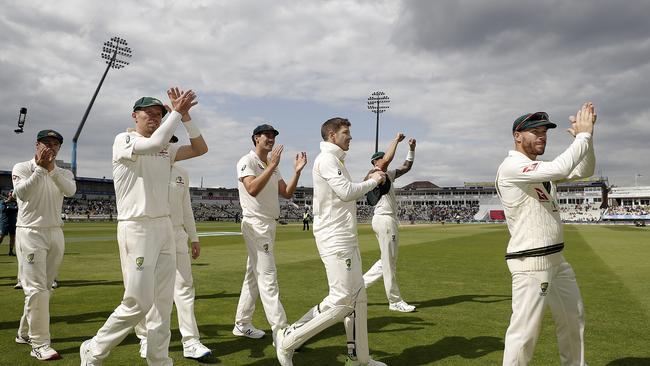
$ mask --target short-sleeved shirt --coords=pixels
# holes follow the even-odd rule
[[[256,155],[255,151],[251,151],[245,155],[238,161],[237,166],[238,185],[239,197],[244,217],[255,217],[269,219],[278,219],[280,214],[280,210],[278,194],[278,189],[279,181],[283,179],[278,168],[275,169],[270,179],[261,191],[254,197],[248,193],[242,181],[243,177],[250,176],[259,177],[268,166]]]
[[[398,207],[395,194],[394,187],[394,182],[396,178],[396,170],[391,170],[386,172],[387,178],[391,181],[391,185],[388,193],[382,195],[380,199],[376,205],[374,209],[374,215],[384,215],[397,216],[398,211]]]
[[[175,144],[167,144],[161,151],[151,154],[134,154],[133,149],[136,141],[145,137],[134,131],[129,131],[117,135],[114,141],[113,150],[113,177],[115,189],[118,215],[118,220],[133,220],[159,218],[170,215],[168,192],[171,166],[175,159],[178,148]]]

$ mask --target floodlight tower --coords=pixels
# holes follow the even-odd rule
[[[131,58],[131,50],[128,46],[126,40],[118,37],[113,37],[108,41],[104,42],[101,57],[106,60],[107,66],[105,71],[100,81],[84,114],[72,141],[72,170],[75,177],[77,176],[77,143],[81,132],[91,109],[108,72],[110,68],[120,69],[130,64],[129,63],[117,57]]]
[[[379,122],[379,115],[389,109],[390,98],[384,92],[380,91],[374,92],[368,97],[367,106],[370,111],[376,114],[376,127],[375,148],[375,152],[379,151],[378,150],[378,144]]]

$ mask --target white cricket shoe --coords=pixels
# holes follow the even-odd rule
[[[22,344],[31,344],[31,340],[28,338],[30,337],[16,336],[15,341],[15,343]]]
[[[276,354],[279,362],[281,366],[293,366],[292,358],[294,353],[294,349],[287,349],[282,347],[283,341],[285,337],[285,332],[289,327],[283,328],[278,330],[275,338]]]
[[[81,366],[101,366],[102,362],[97,360],[93,361],[93,357],[90,353],[89,343],[90,345],[91,340],[86,340],[81,344],[80,348],[80,352]]]
[[[57,360],[61,359],[61,356],[56,351],[46,344],[38,347],[33,348],[30,355],[42,361]]]
[[[246,324],[242,325],[236,324],[235,325],[232,332],[234,336],[246,337],[256,339],[262,338],[265,334],[265,332],[256,328],[251,324]]]
[[[139,354],[141,358],[146,359],[147,355],[147,342],[146,338],[140,340],[140,345]]]
[[[407,304],[404,300],[398,302],[389,304],[389,310],[394,311],[402,312],[406,313],[415,311],[415,306]]]
[[[348,357],[346,361],[346,362],[345,366],[388,366],[385,363],[371,359],[370,359],[368,363],[361,363],[361,362],[357,360],[353,360]]]
[[[212,353],[212,351],[201,343],[200,341],[196,340],[195,341],[187,342],[189,344],[183,344],[183,356],[186,358],[197,359],[201,359],[210,356]]]

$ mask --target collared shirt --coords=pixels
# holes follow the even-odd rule
[[[243,184],[242,179],[247,176],[251,176],[258,177],[263,173],[267,166],[257,155],[255,151],[251,150],[248,154],[244,155],[237,163],[237,172],[239,197],[244,217],[254,217],[274,220],[279,218],[280,212],[280,208],[278,194],[278,189],[279,181],[283,179],[278,168],[273,171],[272,175],[266,184],[258,194],[254,197],[250,195]]]
[[[503,205],[506,218],[511,237],[507,249],[508,253],[519,252],[558,244],[564,242],[561,221],[556,196],[556,186],[558,182],[588,177],[593,174],[595,165],[595,157],[590,133],[579,133],[569,147],[551,162],[533,161],[519,151],[510,151],[508,155],[498,169],[496,180],[497,192]]]
[[[167,144],[161,151],[151,154],[134,154],[133,150],[136,140],[147,138],[134,131],[128,131],[117,135],[114,141],[112,162],[113,166],[113,175],[118,215],[118,220],[133,220],[159,218],[170,215],[168,195],[168,185],[170,178],[170,170],[175,158],[178,148],[175,144]]]
[[[191,242],[199,242],[196,227],[195,220],[192,209],[189,188],[189,180],[187,172],[182,168],[176,165],[172,165],[171,170],[171,176],[169,188],[169,197],[171,212],[171,220],[174,227],[182,226],[185,231],[188,235]]]
[[[360,183],[353,183],[344,163],[345,153],[340,147],[324,140],[320,145],[321,152],[314,161],[312,174],[314,187],[313,200],[313,232],[321,255],[329,255],[341,250],[345,250],[358,245],[357,234],[356,201],[378,185],[374,179],[369,179]]]
[[[375,206],[374,211],[374,215],[388,215],[392,216],[396,218],[398,211],[398,207],[395,193],[394,188],[394,183],[396,179],[396,170],[391,170],[386,172],[387,178],[391,181],[391,185],[388,193],[382,195],[380,199]]]
[[[18,214],[16,227],[59,227],[63,225],[61,217],[62,206],[64,197],[72,197],[76,191],[76,184],[72,172],[55,166],[51,172],[35,163],[35,159],[17,164],[13,167],[12,176],[15,196],[18,203]]]

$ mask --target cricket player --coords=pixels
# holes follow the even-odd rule
[[[176,305],[179,328],[182,336],[183,352],[184,357],[201,361],[210,357],[212,351],[200,342],[200,336],[194,312],[195,289],[193,283],[190,255],[188,248],[188,238],[190,242],[192,259],[197,259],[200,255],[200,245],[191,204],[188,173],[176,163],[171,167],[171,177],[169,189],[169,199],[171,210],[171,219],[173,226],[176,255],[176,273],[174,291],[174,304]],[[147,358],[147,332],[145,318],[135,328],[136,334],[140,339],[140,357]],[[170,143],[176,143],[179,139],[173,135]],[[148,320],[152,316],[153,308],[147,315]]]
[[[372,227],[378,241],[381,253],[381,257],[363,276],[365,287],[367,288],[383,276],[384,285],[389,305],[389,310],[403,312],[415,312],[415,306],[407,304],[402,298],[396,278],[396,270],[399,240],[399,234],[398,230],[399,220],[397,216],[399,212],[394,190],[394,181],[411,170],[414,159],[416,143],[416,139],[408,139],[409,151],[403,165],[393,170],[386,170],[394,156],[398,143],[404,140],[404,134],[399,133],[391,143],[386,153],[379,151],[372,155],[371,162],[374,168],[369,174],[377,168],[386,172],[387,180],[391,182],[389,192],[381,196],[375,207],[372,222]]]
[[[35,158],[31,160],[16,164],[12,171],[14,194],[18,204],[18,213],[16,227],[17,256],[19,263],[19,277],[25,296],[24,310],[15,341],[22,344],[31,344],[32,348],[30,355],[40,360],[56,360],[62,358],[51,346],[49,326],[49,303],[52,282],[56,278],[64,253],[64,237],[62,229],[61,211],[64,197],[72,197],[76,191],[76,184],[72,172],[56,166],[55,160],[63,141],[62,135],[54,130],[42,130],[37,135]]]
[[[378,170],[369,175],[369,179],[359,183],[352,183],[344,162],[351,141],[350,129],[351,123],[346,119],[336,117],[327,121],[322,125],[321,132],[323,140],[320,144],[321,152],[314,161],[313,174],[314,193],[313,200],[313,211],[314,215],[313,230],[318,250],[325,267],[329,286],[329,294],[322,302],[311,309],[297,322],[277,333],[275,342],[278,360],[282,366],[293,366],[292,359],[295,349],[312,337],[348,316],[353,316],[353,320],[345,322],[347,332],[354,335],[353,342],[348,344],[348,353],[347,366],[365,365],[376,366],[385,366],[385,364],[371,359],[369,355],[367,328],[367,298],[362,276],[360,250],[358,246],[356,212],[356,201],[385,180],[385,173]]]
[[[113,147],[113,174],[118,215],[118,241],[125,291],[122,301],[92,339],[84,341],[80,348],[81,365],[101,365],[112,349],[120,343],[137,323],[144,318],[153,306],[156,310],[147,323],[147,364],[152,365],[172,365],[172,359],[167,355],[170,336],[170,318],[172,306],[176,261],[176,249],[174,243],[168,196],[171,166],[174,162],[198,156],[207,152],[207,146],[198,128],[189,118],[188,112],[197,102],[195,93],[191,90],[182,92],[177,88],[170,88],[168,94],[173,110],[161,125],[161,119],[168,112],[160,100],[150,97],[139,98],[134,105],[132,115],[136,128],[117,135]],[[170,145],[169,141],[182,119],[192,145],[179,146]]]
[[[548,129],[556,128],[556,124],[550,121],[547,113],[539,112],[522,115],[513,122],[512,131],[515,145],[498,169],[496,179],[496,188],[502,203],[511,237],[507,248],[506,261],[512,276],[512,314],[505,338],[503,366],[515,366],[526,365],[530,362],[539,333],[546,304],[550,307],[555,322],[561,364],[568,366],[586,365],[584,350],[584,307],[573,269],[563,256],[564,242],[562,226],[556,197],[558,182],[590,177],[594,172],[595,160],[592,137],[596,114],[592,103],[585,103],[575,116],[570,116],[571,126],[568,131],[576,138],[565,151],[550,162],[538,161],[537,157],[544,154]]]
[[[262,338],[265,333],[252,325],[252,320],[257,298],[260,297],[268,321],[274,334],[280,329],[287,326],[286,313],[280,301],[274,253],[276,226],[280,211],[278,195],[290,199],[295,191],[301,173],[307,162],[306,152],[297,153],[294,162],[294,175],[287,185],[283,179],[278,168],[283,150],[283,144],[274,148],[276,136],[280,133],[270,125],[263,124],[253,129],[252,140],[254,149],[240,159],[237,164],[239,197],[243,213],[241,228],[248,253],[246,271],[237,308],[234,327],[232,333],[236,336],[242,336],[252,338]]]
[[[7,195],[6,199],[0,201],[0,245],[6,236],[9,236],[9,245],[8,256],[15,256],[14,247],[15,249],[15,237],[18,208],[16,200],[13,194],[13,189]]]

